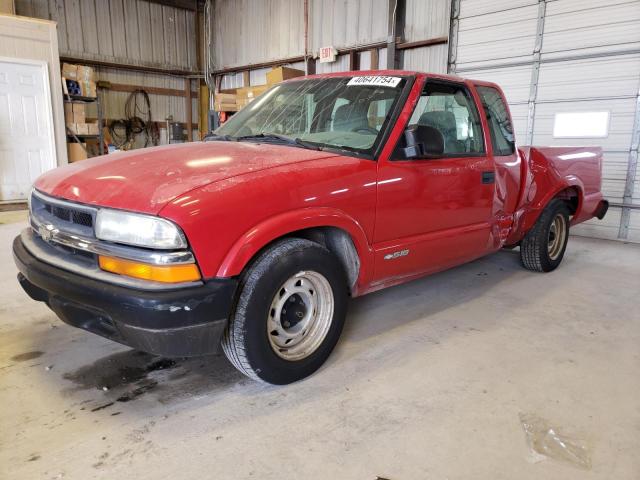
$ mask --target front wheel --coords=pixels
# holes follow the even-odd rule
[[[261,254],[243,276],[238,304],[222,339],[223,350],[231,362],[238,370],[251,378],[274,384],[289,384],[314,373],[327,360],[341,333],[346,313],[347,297],[347,283],[343,268],[337,258],[321,245],[304,239],[286,239],[275,244]]]
[[[521,260],[524,267],[532,271],[549,272],[557,268],[564,256],[569,234],[569,209],[563,200],[553,199],[543,211],[537,221],[521,242],[520,251]]]

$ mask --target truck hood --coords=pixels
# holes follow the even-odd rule
[[[83,203],[152,214],[156,214],[172,199],[189,191],[223,179],[288,164],[337,156],[323,152],[287,146],[241,142],[225,142],[211,141],[179,144],[115,153],[82,161],[47,172],[36,180],[35,186],[39,191],[53,196]]]

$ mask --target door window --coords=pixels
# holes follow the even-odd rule
[[[479,94],[486,114],[494,152],[494,156],[508,156],[515,153],[515,146],[513,128],[508,109],[503,100],[502,96],[498,90],[492,87],[478,86],[477,90]]]
[[[480,155],[484,153],[484,145],[481,126],[477,109],[467,90],[463,85],[443,84],[428,82],[423,91],[409,122],[409,126],[422,125],[436,128],[444,137],[444,153],[447,157],[470,156]]]

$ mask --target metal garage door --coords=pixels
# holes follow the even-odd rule
[[[603,238],[619,238],[640,242],[640,175],[638,163],[638,147],[640,131],[640,0],[610,0],[604,4],[599,0],[461,0],[453,3],[452,46],[450,54],[450,70],[463,76],[494,81],[502,85],[512,108],[519,144],[578,145],[602,145],[605,151],[603,171],[603,192],[613,206],[604,221],[590,221],[576,228],[573,233]],[[563,133],[560,123],[564,113],[585,122],[585,130],[571,134]],[[603,136],[586,131],[594,126],[597,117],[607,122]]]

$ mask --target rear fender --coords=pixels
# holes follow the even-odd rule
[[[578,202],[574,219],[581,219],[584,199],[584,186],[582,181],[575,175],[562,176],[547,159],[534,148],[530,148],[528,166],[524,180],[526,184],[519,206],[514,215],[514,227],[506,242],[507,245],[512,245],[520,241],[533,226],[546,206],[555,198],[562,195],[569,189],[574,189],[578,196]]]
[[[274,216],[260,223],[242,235],[234,244],[225,257],[218,270],[216,277],[232,277],[240,274],[249,262],[260,250],[273,241],[298,231],[316,227],[332,227],[341,229],[347,232],[350,236],[360,259],[360,272],[356,283],[356,287],[366,284],[372,272],[372,253],[365,233],[361,226],[352,218],[341,211],[327,207],[318,207],[291,211]]]

